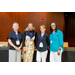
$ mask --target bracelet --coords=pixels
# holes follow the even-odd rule
[[[61,50],[61,48],[58,49]]]
[[[21,46],[20,46],[21,48],[23,47]]]

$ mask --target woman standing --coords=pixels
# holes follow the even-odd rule
[[[13,31],[10,32],[7,39],[8,39],[9,47],[9,62],[21,62],[21,52],[22,42],[21,44],[22,40],[22,34],[18,31],[19,27],[19,25],[16,21],[14,24],[13,22]]]
[[[27,28],[25,30],[23,34],[23,41],[22,39],[23,43],[23,47],[24,55],[24,60],[22,61],[27,62],[32,62],[33,60],[34,48],[36,51],[35,47],[36,49],[36,31],[33,30],[35,29],[32,23],[29,23]]]
[[[45,25],[41,25],[40,28],[41,33],[38,33],[37,38],[37,62],[40,62],[42,58],[42,62],[46,62],[46,59],[48,51],[49,42],[49,38],[48,34],[45,33],[46,28]]]
[[[62,51],[63,52],[64,51],[63,44],[63,35],[62,30],[61,32],[58,28],[57,30],[57,24],[54,22],[53,21],[50,25],[50,62],[61,62]]]

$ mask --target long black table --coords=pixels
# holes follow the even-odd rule
[[[75,47],[67,47],[63,48],[66,50],[62,53],[62,62],[75,62]],[[0,62],[9,62],[9,47],[0,47]],[[33,57],[33,62],[36,62],[36,52],[35,50]],[[49,50],[48,52],[46,61],[49,62],[51,62],[49,60],[50,52]]]
[[[8,62],[9,60],[9,47],[0,47],[0,62]]]
[[[62,54],[62,62],[75,62],[75,47],[64,47],[64,51],[65,50]],[[46,62],[51,62],[49,61],[50,57],[50,51],[48,51]],[[33,62],[37,61],[36,60],[36,55],[35,57],[36,54],[36,50],[34,53],[34,57]]]
[[[66,50],[62,53],[62,62],[75,62],[75,47],[67,47],[63,48]]]

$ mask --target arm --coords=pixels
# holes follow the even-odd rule
[[[49,47],[50,43],[50,42],[48,34],[46,38],[47,44]]]
[[[63,34],[64,33],[60,32],[59,39],[59,45],[60,45],[59,49],[61,49],[64,43],[63,40]]]
[[[50,47],[50,42],[48,34],[46,37],[46,41],[48,46],[48,51]]]
[[[23,33],[22,41],[23,45],[23,49],[24,53],[26,53],[25,42],[26,32]]]
[[[60,55],[60,51],[63,45],[63,33],[62,32],[58,33],[60,34],[59,37],[59,45],[60,45],[59,49],[57,53],[59,54],[57,55]]]
[[[21,43],[19,47],[19,51],[22,47],[22,33],[21,35]]]
[[[8,43],[17,50],[19,49],[13,44],[11,40],[12,40],[12,32],[10,32],[7,38],[8,39]]]
[[[35,47],[35,51],[36,49],[36,43],[37,31],[35,34],[35,41],[34,39]]]
[[[19,51],[22,47],[22,42],[19,48]]]
[[[36,44],[36,49],[37,51],[38,39],[38,33],[37,36],[37,41],[36,39],[37,43],[36,42],[37,46]]]
[[[11,42],[11,39],[8,39],[8,43],[17,50],[19,49]]]
[[[22,39],[23,45],[24,48],[25,46],[25,42],[26,32],[24,32],[23,35]]]

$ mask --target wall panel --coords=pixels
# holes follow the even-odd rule
[[[54,21],[57,23],[59,29],[64,32],[64,13],[62,12],[0,12],[0,41],[7,41],[7,37],[9,33],[9,32],[13,30],[12,28],[12,24],[15,22],[18,22],[20,27],[19,30],[22,34],[23,34],[23,33],[29,22],[32,22],[34,25],[37,32],[37,33],[41,32],[39,30],[39,25],[40,27],[41,23],[40,19],[43,18],[43,24],[45,24],[47,29],[46,30],[46,31],[49,35],[50,28],[50,24],[53,20]]]

